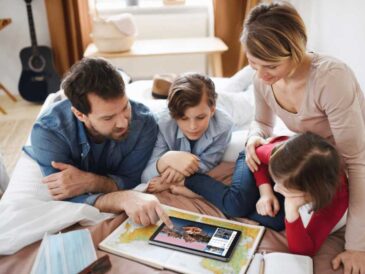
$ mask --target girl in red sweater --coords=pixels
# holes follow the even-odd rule
[[[275,216],[279,209],[279,204],[273,190],[284,196],[285,224],[289,250],[294,253],[313,256],[317,251],[330,233],[344,225],[348,206],[348,193],[347,180],[341,165],[341,159],[336,149],[329,143],[318,135],[309,132],[290,137],[276,137],[267,144],[257,148],[256,152],[261,162],[258,169],[254,174],[260,194],[260,198],[256,205],[257,212],[262,215]],[[270,179],[274,180],[274,188]]]
[[[318,250],[330,233],[344,225],[348,206],[348,192],[347,179],[343,171],[340,157],[335,147],[316,134],[308,132],[296,135],[290,138],[285,136],[277,137],[265,144],[256,148],[256,153],[260,161],[257,171],[252,174],[247,166],[244,153],[239,154],[231,184],[228,186],[204,174],[196,174],[186,179],[185,184],[189,189],[202,196],[216,206],[228,216],[236,216],[245,217],[254,220],[267,227],[277,230],[282,230],[285,226],[289,250],[294,253],[313,256]]]

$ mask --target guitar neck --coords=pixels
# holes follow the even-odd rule
[[[33,48],[33,51],[37,51],[37,43],[36,34],[35,30],[33,17],[31,3],[29,2],[26,3],[28,19],[30,35],[32,48]]]

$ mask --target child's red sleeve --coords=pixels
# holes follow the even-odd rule
[[[314,213],[313,214],[309,222],[307,227],[304,227],[302,220],[300,217],[295,221],[290,223],[285,220],[286,231],[286,235],[290,252],[303,255],[314,256],[317,252],[332,230],[341,219],[345,213],[348,207],[349,198],[347,180],[346,176],[341,176],[341,187],[336,194],[330,205]]]
[[[256,149],[256,153],[261,163],[258,167],[258,169],[254,174],[255,180],[258,187],[263,184],[268,183],[270,183],[270,178],[268,169],[268,165],[272,151],[275,146],[275,143],[268,143],[270,144],[263,145],[259,147]]]
[[[280,143],[288,139],[288,137],[286,136],[279,136],[274,138],[267,144],[263,145],[256,148],[256,153],[261,163],[258,167],[258,169],[254,174],[255,180],[258,187],[263,184],[268,183],[270,183],[270,177],[268,169],[268,167],[272,151],[278,143]]]

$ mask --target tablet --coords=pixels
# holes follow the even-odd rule
[[[170,217],[173,224],[173,229],[169,229],[165,224],[161,224],[152,236],[149,241],[150,244],[156,245],[173,249],[189,253],[191,253],[223,261],[229,261],[235,247],[241,235],[241,231],[226,228],[202,223],[178,218],[174,217]]]

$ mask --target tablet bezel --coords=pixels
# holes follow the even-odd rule
[[[149,243],[155,245],[168,248],[175,250],[182,251],[187,253],[194,254],[209,258],[215,259],[226,262],[230,260],[232,254],[240,238],[242,233],[241,231],[221,226],[194,221],[181,218],[174,217],[170,217],[170,219],[177,219],[187,221],[191,223],[196,223],[201,225],[206,226],[212,227],[216,229],[219,228],[225,229],[236,232],[236,234],[225,256],[204,251],[178,245],[157,240],[155,238],[161,231],[165,226],[164,222],[161,224],[149,239]]]

